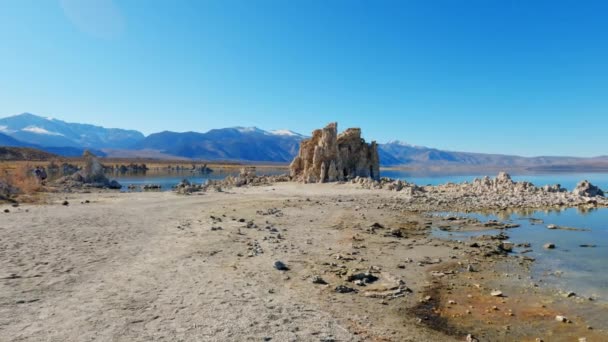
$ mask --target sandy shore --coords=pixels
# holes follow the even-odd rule
[[[589,342],[608,339],[602,318],[608,315],[607,307],[579,298],[564,298],[534,285],[527,273],[526,261],[511,256],[486,254],[476,246],[431,238],[429,227],[448,224],[443,218],[431,218],[400,205],[400,193],[363,189],[354,185],[281,183],[274,185],[201,193],[186,196],[168,192],[128,193],[49,194],[49,205],[0,206],[0,341],[440,341],[465,340],[468,333],[483,341],[508,341],[517,340],[574,341],[585,336]],[[282,261],[290,270],[280,271],[272,266],[275,261]],[[555,315],[566,315],[571,323],[555,322]],[[490,296],[490,292],[499,287],[505,294],[501,297]]]

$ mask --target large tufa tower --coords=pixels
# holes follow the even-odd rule
[[[293,179],[309,183],[318,182],[328,182],[343,181],[358,177],[368,177],[379,181],[379,158],[376,141],[368,145],[361,137],[361,128],[350,128],[338,135],[337,130],[337,123],[330,123],[325,128],[315,130],[312,134],[312,138],[301,141],[299,152],[290,165],[290,174]]]

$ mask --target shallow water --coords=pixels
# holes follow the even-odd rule
[[[117,180],[122,186],[121,191],[130,191],[128,188],[129,185],[135,185],[136,187],[135,191],[141,191],[140,186],[148,184],[156,184],[161,185],[161,191],[169,191],[180,182],[185,179],[194,184],[203,184],[209,180],[221,180],[229,176],[236,176],[240,173],[237,171],[225,172],[214,172],[206,174],[198,172],[182,171],[174,171],[169,173],[148,172],[144,174],[116,175],[110,174],[109,173],[108,178]],[[272,175],[284,174],[287,171],[279,169],[269,169],[258,172],[259,174]]]
[[[552,211],[540,211],[502,215],[488,214],[466,214],[481,221],[498,220],[519,223],[522,227],[504,230],[512,243],[530,243],[532,252],[524,254],[536,259],[531,268],[533,278],[540,284],[565,291],[572,291],[581,296],[593,297],[603,302],[608,302],[608,208],[602,208],[584,212],[572,207],[564,210]],[[488,230],[471,232],[445,231],[434,229],[433,234],[439,237],[466,241],[472,237],[484,234],[498,234],[500,230]],[[590,231],[572,231],[546,228],[550,223],[565,227],[584,228]],[[556,249],[544,249],[543,245],[550,242],[556,245]],[[529,218],[542,219],[544,223],[533,223]],[[517,255],[527,248],[516,248],[513,253]],[[454,213],[445,213],[441,215],[451,215],[466,216]],[[594,247],[580,247],[584,244],[596,246]]]

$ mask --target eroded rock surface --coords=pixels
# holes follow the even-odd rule
[[[581,196],[590,197],[604,197],[605,195],[604,193],[599,187],[595,186],[588,181],[584,180],[577,184],[576,188],[573,190],[573,194]]]
[[[377,145],[375,141],[368,145],[361,137],[361,130],[357,128],[350,128],[338,135],[337,130],[337,123],[331,123],[324,128],[314,131],[311,138],[301,142],[299,153],[290,164],[290,175],[293,179],[310,183],[343,181],[361,177],[379,180],[379,159]]]
[[[63,177],[57,180],[54,184],[64,188],[64,190],[69,190],[75,188],[97,188],[116,189],[120,189],[121,185],[115,180],[110,180],[105,176],[104,167],[94,154],[86,150],[83,156],[85,160],[85,165],[83,169],[71,175]]]
[[[502,172],[495,178],[485,177],[476,179],[471,182],[464,182],[459,184],[449,183],[432,186],[420,186],[400,180],[382,178],[378,181],[365,178],[355,178],[351,182],[367,189],[382,189],[396,191],[404,195],[403,200],[412,208],[423,210],[437,210],[441,209],[450,210],[458,209],[462,210],[516,208],[564,207],[597,206],[608,207],[608,199],[604,197],[602,190],[586,181],[582,181],[575,190],[569,192],[558,184],[550,186],[538,187],[527,181],[514,182],[509,174]]]

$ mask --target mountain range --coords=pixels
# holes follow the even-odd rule
[[[78,123],[68,123],[61,120],[26,113],[0,119],[0,146],[11,146],[36,148],[52,153],[64,156],[76,156],[82,154],[84,149],[90,149],[100,156],[119,157],[125,156],[132,157],[189,159],[287,163],[297,154],[300,141],[307,136],[288,130],[267,131],[254,127],[236,127],[211,130],[205,133],[193,132],[180,133],[167,131],[151,134],[147,136],[138,131],[103,127]],[[608,168],[608,157],[585,158],[567,157],[524,157],[508,155],[445,151],[433,148],[412,145],[398,141],[392,141],[378,146],[382,166],[443,167],[495,167],[514,168],[518,167],[537,168],[566,168],[579,165],[591,167],[598,165]]]

